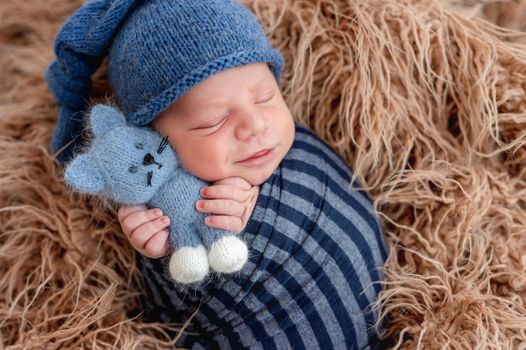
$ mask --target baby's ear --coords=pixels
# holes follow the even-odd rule
[[[113,107],[107,105],[99,104],[94,106],[91,110],[90,120],[91,128],[96,137],[101,136],[118,126],[127,126],[126,120],[124,116],[120,111]]]
[[[64,176],[66,182],[73,188],[78,191],[94,194],[102,191],[104,187],[104,181],[98,168],[94,163],[91,156],[88,154],[81,154],[74,159],[66,168]]]

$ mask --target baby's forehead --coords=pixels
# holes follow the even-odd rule
[[[230,102],[244,96],[264,94],[273,90],[279,89],[274,76],[266,64],[262,63],[228,69],[214,74],[203,81],[192,87],[174,100],[161,114],[175,115],[182,116],[194,114],[197,110],[201,113],[211,112],[211,113],[224,107]]]

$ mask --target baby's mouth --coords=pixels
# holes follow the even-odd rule
[[[254,153],[246,158],[237,162],[238,163],[246,161],[253,159],[256,159],[263,156],[267,154],[273,150],[273,148],[267,148]]]
[[[273,148],[266,148],[257,152],[256,152],[244,159],[236,162],[236,164],[242,165],[245,166],[256,166],[264,163],[268,161],[273,158],[274,154],[275,147],[271,147]]]

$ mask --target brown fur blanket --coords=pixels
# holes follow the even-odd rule
[[[395,348],[509,349],[526,347],[526,54],[524,35],[504,29],[473,15],[482,16],[504,26],[508,17],[517,22],[509,26],[524,31],[524,16],[513,15],[524,3],[484,6],[483,2],[465,1],[468,11],[455,13],[450,1],[414,0],[245,0],[265,25],[273,42],[287,58],[281,87],[294,116],[309,125],[347,160],[369,191],[380,214],[391,252],[386,268],[385,288],[376,306],[386,322],[385,337],[390,337]],[[174,346],[166,331],[185,326],[143,323],[138,302],[142,281],[135,268],[132,249],[121,232],[114,212],[107,203],[70,194],[48,147],[57,111],[43,78],[44,69],[53,58],[52,42],[60,24],[81,4],[81,0],[1,0],[0,13],[0,348],[15,349],[168,349]],[[94,80],[94,98],[104,98],[108,92],[103,68]]]

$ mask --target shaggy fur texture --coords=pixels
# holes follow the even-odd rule
[[[495,349],[522,348],[526,346],[526,51],[524,36],[473,17],[474,13],[524,31],[524,18],[513,14],[524,2],[491,7],[472,1],[464,1],[476,11],[454,14],[446,1],[246,0],[268,29],[273,43],[284,53],[287,63],[281,86],[295,118],[308,124],[346,159],[369,190],[381,217],[392,252],[385,268],[385,289],[377,304],[386,323],[386,333],[395,348],[444,348]],[[43,81],[43,71],[53,57],[52,42],[60,24],[82,2],[61,0],[35,1],[4,0],[0,2],[0,254],[0,347],[12,349],[59,349],[71,348],[166,349],[174,347],[167,331],[184,329],[184,325],[142,323],[137,297],[142,283],[134,265],[133,252],[120,230],[115,211],[107,203],[72,195],[64,186],[59,168],[47,150],[57,111]],[[107,96],[105,73],[101,68],[95,82],[95,99]],[[511,18],[515,23],[502,23],[502,18]]]

